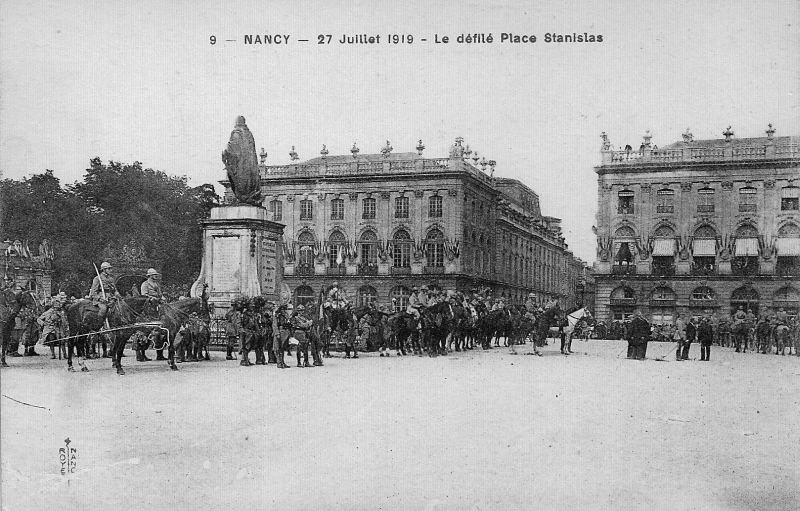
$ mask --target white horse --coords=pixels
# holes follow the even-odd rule
[[[566,338],[563,351],[567,353],[571,353],[571,349],[572,335],[578,322],[585,317],[591,317],[589,310],[584,307],[577,310],[567,315],[567,325],[562,327],[550,327],[549,331],[555,338],[559,338],[563,327],[563,333],[565,334]]]

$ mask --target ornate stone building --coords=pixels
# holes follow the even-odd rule
[[[770,124],[765,137],[736,139],[730,127],[723,132],[723,139],[695,140],[687,129],[682,140],[661,148],[652,145],[649,131],[639,149],[613,150],[606,134],[602,134],[601,164],[597,166],[599,197],[597,218],[596,313],[601,320],[626,319],[637,307],[656,323],[672,323],[677,314],[713,312],[725,316],[741,306],[763,314],[781,307],[796,315],[800,306],[800,212],[797,207],[800,189],[800,139],[796,137],[776,137]]]
[[[567,305],[576,303],[576,291],[585,265],[571,255],[561,233],[560,220],[540,215],[538,194],[517,180],[494,178],[495,162],[480,158],[457,138],[448,158],[423,158],[424,146],[420,140],[415,152],[395,153],[388,141],[378,154],[362,154],[354,144],[350,155],[330,155],[324,145],[319,157],[301,162],[293,147],[288,165],[265,165],[266,154],[261,150],[261,183],[265,206],[274,220],[285,224],[283,248],[284,279],[297,303],[313,301],[336,280],[357,305],[372,301],[388,305],[394,297],[397,309],[406,305],[412,286],[425,284],[443,289],[469,290],[489,286],[494,294],[520,303],[532,291],[542,300],[555,296]],[[231,199],[228,182],[224,182],[227,199]]]
[[[52,246],[48,240],[43,240],[38,247],[38,255],[34,255],[29,247],[29,243],[18,240],[12,241],[8,239],[0,242],[0,255],[3,259],[3,277],[7,276],[12,278],[16,289],[26,289],[34,291],[39,301],[50,297],[52,293],[53,260],[54,256]]]

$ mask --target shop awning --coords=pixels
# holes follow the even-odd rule
[[[712,257],[716,256],[716,239],[694,239],[693,242],[693,257]]]
[[[735,246],[735,251],[734,255],[737,257],[750,256],[758,256],[759,252],[758,238],[737,238]]]
[[[670,238],[656,238],[653,245],[652,256],[656,257],[663,256],[675,256],[675,240]]]
[[[791,238],[777,238],[776,243],[777,255],[782,256],[795,257],[800,256],[800,238],[795,237]]]

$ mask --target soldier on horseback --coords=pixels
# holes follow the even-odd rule
[[[420,316],[420,307],[425,307],[428,303],[427,290],[429,289],[424,285],[419,288],[415,286],[412,288],[412,292],[409,297],[409,301],[407,307],[406,312],[414,317],[415,321],[419,324]]]
[[[159,316],[159,305],[164,302],[164,298],[159,280],[160,274],[153,268],[147,269],[147,279],[140,285],[140,294],[148,299],[144,312],[148,320],[156,320]],[[155,346],[160,346],[161,333],[160,329],[154,328],[149,335]],[[157,355],[156,360],[166,360],[163,354],[163,346],[156,350]],[[142,352],[141,356],[143,360],[147,360],[147,357]]]
[[[93,279],[89,293],[89,298],[96,302],[107,302],[109,298],[116,297],[120,297],[115,285],[112,274],[112,265],[107,262],[101,263],[99,274]]]

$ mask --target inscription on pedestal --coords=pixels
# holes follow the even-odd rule
[[[212,294],[223,293],[240,293],[241,249],[239,236],[230,236],[228,237],[214,237],[213,240]]]
[[[262,241],[262,251],[261,255],[262,267],[262,294],[272,294],[276,293],[276,268],[277,254],[275,241],[264,238]]]

